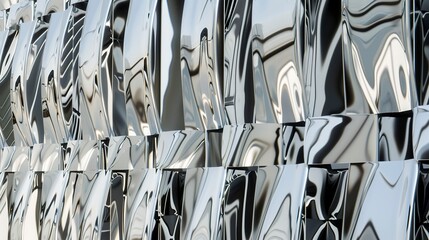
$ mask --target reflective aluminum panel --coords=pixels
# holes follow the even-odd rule
[[[159,2],[156,0],[143,1],[137,0],[131,0],[127,20],[127,28],[125,29],[124,44],[124,76],[126,109],[128,130],[128,135],[153,135],[159,133],[160,129],[159,110],[158,111],[159,101],[159,78],[158,53],[157,55],[159,41],[157,33],[157,29],[159,24]]]
[[[292,0],[285,1],[279,0],[267,2],[262,0],[254,0],[252,7],[256,10],[252,11],[252,30],[251,34],[252,48],[254,90],[255,94],[255,110],[256,122],[261,123],[281,123],[303,121],[307,116],[307,109],[306,98],[304,94],[304,83],[302,75],[302,62],[303,56],[302,47],[304,39],[304,35],[302,30],[303,6],[302,1]]]
[[[281,126],[277,124],[244,124],[246,125],[229,126],[225,126],[222,138],[223,145],[222,146],[222,161],[224,166],[239,167],[246,166],[250,167],[253,166],[276,165],[281,163],[281,148],[282,144],[281,133]]]
[[[356,239],[360,237],[366,239],[372,239],[376,238],[385,239],[408,239],[412,233],[412,227],[411,223],[412,219],[413,200],[417,181],[418,169],[417,162],[414,160],[398,161],[375,163],[371,163],[351,164],[349,172],[349,180],[347,186],[347,192],[344,216],[344,229],[342,233],[342,239]]]
[[[306,122],[306,129],[304,147],[304,155],[305,161],[309,164],[324,164],[337,163],[378,161],[378,127],[376,115],[334,115],[332,116],[309,118]]]
[[[305,14],[306,18],[305,25],[305,52],[304,61],[305,91],[308,102],[309,117],[317,117],[332,114],[344,113],[346,109],[343,67],[342,61],[343,57],[342,38],[343,27],[342,20],[342,0],[312,0],[305,3]]]
[[[253,1],[226,1],[225,4],[224,22],[225,26],[224,41],[224,101],[227,121],[231,124],[241,124],[254,122],[254,100],[255,98],[253,86],[253,70],[251,37],[252,21],[252,5]]]
[[[72,9],[68,9],[67,11],[51,14],[49,26],[46,39],[46,47],[43,53],[40,76],[41,80],[41,95],[44,129],[44,142],[61,143],[66,142],[70,137],[71,120],[72,104],[73,82],[71,78],[71,61],[72,57],[71,53],[73,46],[72,38],[73,34],[72,28],[73,24],[72,15]]]
[[[0,43],[1,57],[0,61],[1,65],[0,76],[0,101],[4,104],[0,105],[0,109],[2,117],[0,119],[0,123],[5,143],[11,146],[15,144],[15,140],[14,136],[12,115],[11,110],[12,107],[10,103],[11,91],[10,92],[11,74],[12,64],[14,55],[16,50],[16,46],[18,41],[19,32],[14,30],[8,30],[0,32]]]
[[[408,12],[410,1],[403,0],[399,1],[395,0],[384,1],[379,3],[374,1],[364,1],[344,0],[343,4],[342,19],[343,23],[342,32],[343,39],[345,86],[347,106],[347,113],[373,113],[411,110],[417,103],[417,99],[410,51],[409,32],[410,18]]]
[[[185,127],[187,129],[210,130],[222,128],[225,123],[225,113],[223,107],[223,73],[222,69],[223,59],[223,2],[217,0],[211,1],[185,0],[183,13],[180,44],[181,44],[181,73]]]
[[[92,0],[88,2],[87,13],[83,26],[80,41],[78,66],[79,68],[78,74],[79,80],[79,94],[81,101],[80,106],[82,121],[86,123],[81,125],[83,138],[88,139],[100,139],[110,136],[112,132],[110,119],[111,119],[109,110],[112,106],[112,99],[108,97],[112,96],[111,77],[111,56],[110,54],[112,42],[110,18],[111,18],[111,1],[104,1]]]
[[[331,165],[325,165],[314,167],[310,167],[308,171],[308,177],[306,186],[305,207],[305,233],[306,239],[318,239],[322,238],[329,239],[342,239],[341,234],[343,230],[344,208],[346,200],[346,189],[348,181],[348,164],[333,164]]]
[[[160,86],[159,99],[160,97],[159,110],[162,131],[183,130],[185,126],[183,112],[183,102],[181,76],[181,60],[180,43],[184,0],[170,1],[172,0],[161,0],[161,29],[160,56],[163,56],[159,59],[160,63]]]

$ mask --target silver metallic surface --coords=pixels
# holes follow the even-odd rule
[[[223,107],[223,73],[222,69],[223,57],[222,47],[223,41],[223,2],[217,0],[211,1],[185,0],[184,5],[180,40],[181,48],[181,57],[183,105],[185,122],[185,129],[211,130],[222,128],[225,123],[225,113]]]
[[[152,54],[158,47],[159,36],[156,34],[159,22],[159,2],[156,0],[143,1],[135,0],[131,0],[130,5],[124,39],[124,77],[127,121],[128,125],[128,134],[132,136],[137,135],[151,135],[158,134],[160,130],[160,123],[158,110],[159,102],[158,104],[159,73],[158,58],[159,54]],[[147,24],[140,24],[145,21]]]
[[[71,126],[71,121],[70,117],[72,109],[72,103],[73,83],[70,79],[71,75],[71,58],[70,54],[73,47],[72,34],[72,9],[58,13],[51,14],[49,27],[46,39],[46,45],[48,46],[43,53],[40,76],[41,80],[41,96],[45,135],[44,142],[57,142],[62,143],[68,140],[70,135],[69,130]]]
[[[252,7],[256,10],[252,11],[252,33],[251,33],[255,99],[255,112],[256,122],[261,123],[281,123],[303,121],[307,116],[307,108],[306,99],[304,93],[304,84],[302,74],[302,61],[303,56],[302,47],[304,40],[304,35],[302,31],[303,17],[303,2],[295,0],[289,0],[285,1],[279,0],[267,2],[262,0],[254,0]],[[282,9],[285,11],[277,11],[277,9]]]
[[[414,0],[413,3],[414,3],[411,10],[412,22],[412,42],[411,40],[413,55],[413,63],[416,81],[416,85],[419,103],[419,104],[423,105],[427,105],[429,102],[429,79],[428,68],[429,58],[427,53],[426,46],[428,46],[428,41],[427,34],[429,26],[427,22],[428,17],[427,12],[429,8],[427,0]]]
[[[223,166],[240,167],[244,167],[274,165],[280,164],[282,160],[281,151],[282,142],[280,125],[276,124],[244,124],[246,125],[226,126],[224,128],[222,139],[222,162]]]
[[[345,204],[344,221],[344,227],[342,234],[342,239],[372,239],[376,238],[383,239],[408,239],[411,235],[413,231],[411,227],[412,217],[413,201],[417,179],[418,168],[415,160],[374,163],[351,164],[349,172],[349,180],[347,186],[347,199]]]
[[[51,14],[55,12],[60,12],[65,10],[66,8],[66,4],[67,0],[37,0],[35,10],[35,17],[41,17],[46,15]]]
[[[0,48],[2,52],[0,61],[1,65],[0,76],[0,99],[2,103],[0,106],[1,115],[0,120],[0,124],[2,131],[5,143],[10,146],[14,145],[15,141],[13,128],[13,124],[10,100],[11,93],[10,90],[10,83],[12,64],[14,54],[16,50],[16,45],[18,41],[19,32],[14,30],[5,30],[0,33]]]
[[[343,55],[342,40],[343,36],[342,31],[343,26],[342,21],[342,0],[305,0],[305,51],[304,62],[305,92],[308,103],[308,115],[311,117],[317,117],[325,115],[344,113],[346,109],[343,68],[344,69],[342,62]]]
[[[110,111],[111,111],[112,124],[114,136],[120,136],[127,135],[126,113],[125,98],[123,57],[124,55],[124,37],[126,26],[126,22],[128,14],[129,0],[116,0],[112,2],[112,20],[111,24],[113,45],[111,50],[112,66],[111,86],[112,88],[112,97],[114,105]]]
[[[373,239],[429,239],[429,123],[427,58],[427,0],[387,0],[383,1],[335,0],[235,0],[51,0],[23,1],[0,0],[0,239]]]
[[[348,164],[338,165],[333,164],[314,167],[310,167],[308,171],[308,177],[306,186],[305,207],[305,233],[306,239],[318,239],[322,238],[331,239],[341,239],[341,234],[343,229],[344,207],[346,200],[346,189],[348,178]]]
[[[228,123],[233,124],[242,124],[254,121],[254,104],[253,75],[251,47],[251,40],[250,35],[252,27],[252,5],[253,1],[227,1],[225,5],[224,22],[225,26],[224,53],[224,98],[225,110]]]
[[[220,219],[220,210],[222,198],[222,191],[224,187],[225,177],[226,170],[222,167],[213,167],[209,168],[195,168],[187,170],[184,186],[184,194],[185,198],[183,199],[182,218],[180,237],[182,239],[217,239],[219,235]]]
[[[154,169],[147,169],[145,170],[135,170],[129,173],[129,176],[127,188],[127,196],[124,209],[126,216],[124,221],[125,225],[124,235],[123,239],[133,239],[137,238],[142,239],[151,239],[154,233],[154,230],[156,226],[154,219],[157,207],[157,199],[162,172]]]
[[[284,239],[299,239],[302,225],[301,216],[302,200],[304,196],[304,188],[307,175],[307,167],[303,164],[279,166],[269,166],[258,169],[258,179],[256,183],[255,196],[255,212],[254,229],[252,235],[256,238],[260,238],[273,239],[277,238]],[[258,219],[256,213],[261,212],[261,219]]]
[[[207,165],[205,157],[205,145],[204,132],[199,131],[183,130],[185,131],[169,132],[163,132],[159,135],[158,144],[158,151],[156,163],[156,168],[161,169],[170,168],[175,169],[188,168],[203,167]]]
[[[378,161],[378,127],[376,115],[334,115],[325,117],[309,118],[306,123],[306,132],[304,146],[304,158],[306,163],[313,164],[350,163]]]
[[[7,23],[6,28],[10,29],[11,28],[17,28],[17,24],[21,22],[28,22],[34,20],[34,3],[32,0],[28,1],[24,0],[25,1],[19,1],[15,4],[12,4],[10,7],[7,19]]]
[[[392,0],[380,2],[370,1],[359,1],[347,0],[343,3],[342,20],[342,35],[343,39],[345,88],[348,113],[374,113],[403,111],[410,110],[417,105],[417,97],[411,60],[410,45],[409,14],[405,14],[409,8],[410,1],[402,0]]]
[[[183,102],[181,77],[181,61],[180,44],[183,9],[184,1],[182,0],[177,1],[165,0],[161,0],[161,28],[160,53],[160,67],[159,106],[159,111],[161,123],[161,127],[163,131],[183,130],[185,126],[183,112]]]
[[[429,233],[427,223],[429,219],[428,191],[429,184],[428,186],[429,180],[428,176],[429,172],[429,168],[428,161],[421,161],[419,164],[419,168],[417,185],[416,190],[416,196],[414,200],[415,207],[414,220],[414,235],[415,239],[429,239]]]
[[[79,92],[81,103],[80,107],[82,120],[85,124],[81,125],[82,131],[82,137],[86,139],[101,139],[110,136],[112,131],[111,126],[109,108],[113,108],[113,103],[111,97],[111,71],[110,73],[111,61],[110,54],[112,42],[110,26],[111,8],[111,1],[104,1],[92,0],[88,2],[87,13],[83,26],[80,41],[78,66]]]
[[[425,137],[429,133],[428,122],[427,118],[429,117],[429,106],[422,106],[414,109],[413,114],[413,139],[412,137],[414,155],[416,159],[429,159],[429,138]]]
[[[4,31],[6,30],[7,18],[7,12],[4,10],[0,10],[0,31]]]
[[[17,1],[19,0],[3,0],[5,1],[1,1],[0,4],[0,8],[1,10],[8,9],[13,5],[19,2]]]
[[[18,41],[12,65],[10,88],[11,92],[11,107],[15,139],[15,144],[19,146],[28,146],[39,142],[39,136],[40,130],[37,126],[33,126],[36,122],[31,120],[30,114],[33,101],[36,100],[33,93],[28,95],[26,93],[31,93],[35,88],[27,89],[27,83],[30,83],[29,78],[30,78],[29,73],[33,65],[33,60],[35,56],[35,53],[31,52],[32,38],[37,22],[33,21],[31,22],[27,22],[20,25]],[[39,125],[40,121],[36,121]]]
[[[405,159],[412,159],[414,155],[413,150],[412,125],[413,127],[412,117],[413,113],[410,111],[407,112],[388,114],[378,116],[379,130],[378,140],[379,144],[379,148],[378,150],[379,154],[378,161],[389,161]]]

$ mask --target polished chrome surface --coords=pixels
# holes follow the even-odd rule
[[[151,135],[158,134],[160,130],[159,109],[158,111],[159,102],[159,72],[158,59],[159,55],[152,51],[158,51],[159,35],[157,34],[159,25],[159,2],[156,0],[143,1],[135,0],[131,0],[127,20],[127,28],[125,28],[123,62],[124,60],[124,76],[126,108],[128,131],[128,135]]]
[[[22,23],[19,28],[19,35],[11,71],[11,107],[14,131],[15,135],[15,145],[32,145],[38,143],[42,143],[44,136],[41,106],[41,94],[39,74],[42,55],[46,39],[47,24],[42,21],[33,21]]]
[[[410,110],[417,105],[414,77],[411,59],[410,32],[410,14],[408,14],[410,1],[402,0],[392,0],[380,2],[372,1],[359,1],[347,0],[342,2],[342,29],[344,70],[347,112],[352,113],[371,113],[405,111]]]
[[[181,55],[180,50],[181,26],[184,1],[161,0],[161,23],[160,54],[161,55],[159,66],[160,76],[159,109],[162,130],[167,131],[180,130],[184,130],[183,103],[181,76]]]
[[[223,107],[223,73],[222,69],[223,57],[223,51],[222,47],[223,41],[223,8],[222,1],[215,0],[211,1],[185,0],[182,18],[180,46],[181,60],[181,71],[184,116],[186,129],[210,130],[222,128],[225,123],[225,113]]]
[[[81,113],[81,120],[87,124],[81,124],[82,132],[82,137],[86,139],[101,139],[110,136],[112,131],[110,120],[110,113],[109,108],[113,107],[111,96],[111,74],[110,69],[111,65],[110,50],[111,52],[112,39],[110,26],[111,10],[111,1],[103,1],[93,0],[88,2],[85,19],[82,30],[79,49],[78,66],[79,92],[81,103],[80,107]]]
[[[15,142],[13,127],[13,123],[12,116],[10,100],[11,95],[10,88],[10,81],[12,65],[13,57],[16,50],[16,46],[18,39],[19,32],[12,30],[5,30],[0,33],[1,44],[0,48],[2,52],[1,56],[0,85],[0,99],[2,103],[0,107],[1,114],[0,123],[4,140],[6,144],[12,146]]]
[[[306,99],[304,93],[305,88],[302,75],[302,59],[303,57],[302,46],[304,42],[303,23],[303,5],[302,1],[292,0],[285,1],[279,0],[269,2],[254,0],[252,8],[255,9],[252,13],[252,31],[250,36],[252,43],[253,75],[255,98],[255,120],[259,123],[281,123],[303,121],[307,116],[307,108]],[[284,9],[280,12],[276,9]]]
[[[205,143],[204,132],[199,131],[183,130],[185,131],[171,132],[163,132],[160,134],[158,139],[156,167],[160,169],[170,168],[174,169],[189,168],[202,167],[206,166],[205,150]]]
[[[343,29],[342,18],[342,0],[307,0],[305,3],[305,49],[303,69],[305,88],[305,93],[308,104],[308,113],[309,117],[317,117],[332,114],[337,114],[344,113],[346,109],[343,69],[344,69],[342,62],[343,57],[342,34]]]
[[[34,8],[35,13],[35,17],[40,17],[45,16],[49,14],[51,14],[55,12],[61,12],[65,10],[66,8],[67,0],[37,0],[35,10]]]
[[[31,1],[27,1],[25,0],[23,1],[19,1],[15,4],[11,5],[9,11],[7,19],[7,23],[6,28],[10,29],[11,28],[17,28],[17,25],[22,22],[28,22],[34,20],[34,2],[30,0]]]
[[[305,202],[305,234],[307,239],[318,239],[322,238],[333,239],[341,239],[341,234],[343,229],[344,211],[346,199],[346,187],[347,185],[349,172],[347,164],[342,165],[340,164],[336,166],[331,166],[327,165],[323,166],[316,166],[308,168],[308,176],[306,185]]]
[[[282,139],[281,136],[281,126],[277,124],[244,124],[246,125],[226,126],[224,127],[222,139],[222,162],[224,166],[238,167],[249,166],[247,167],[255,166],[276,165],[281,164],[282,159],[281,154]]]
[[[345,209],[344,214],[345,218],[343,224],[342,239],[356,239],[360,237],[366,239],[409,239],[413,230],[411,226],[412,218],[413,201],[417,179],[418,167],[416,160],[409,160],[403,161],[355,164],[351,164],[347,186]],[[374,214],[374,212],[382,213],[384,214]]]
[[[225,171],[223,167],[213,167],[209,168],[195,168],[187,170],[185,181],[183,188],[185,198],[183,199],[182,210],[182,220],[180,232],[180,238],[183,239],[216,239],[219,235],[218,230],[220,226],[220,215],[222,196],[222,190],[224,189]]]
[[[224,22],[225,26],[224,38],[224,96],[225,112],[228,123],[233,124],[242,124],[254,121],[254,101],[253,78],[251,38],[250,35],[252,28],[252,5],[253,1],[227,1],[225,4]]]
[[[429,239],[429,132],[427,26],[428,0],[275,0],[271,1],[253,0],[145,0],[0,0],[0,239],[402,239]]]
[[[71,8],[66,11],[51,14],[49,27],[46,39],[46,45],[52,47],[47,47],[43,53],[40,76],[41,80],[41,96],[45,136],[44,142],[55,142],[59,143],[66,142],[69,138],[69,130],[71,123],[70,115],[72,111],[72,98],[73,82],[69,80],[71,71],[70,60],[69,54],[71,53],[73,43],[70,38],[72,35],[72,30],[71,26],[72,22]]]
[[[378,124],[376,115],[332,115],[332,116],[309,118],[306,123],[306,132],[304,146],[304,155],[305,161],[309,164],[353,163],[360,162],[372,162],[378,160]]]

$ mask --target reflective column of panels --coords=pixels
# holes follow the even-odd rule
[[[157,233],[157,222],[155,221],[158,207],[157,198],[159,195],[160,184],[162,173],[161,171],[154,169],[147,169],[145,170],[138,170],[130,171],[128,176],[127,187],[124,209],[125,215],[123,239],[156,239]]]
[[[267,238],[290,239],[301,239],[302,229],[302,222],[301,218],[302,210],[302,205],[307,174],[307,167],[303,164],[295,165],[258,167],[236,168],[229,168],[226,173],[224,196],[222,206],[222,214],[223,218],[221,239],[260,239]]]
[[[254,123],[254,116],[255,98],[253,86],[253,70],[251,37],[252,25],[252,7],[253,1],[225,1],[224,6],[224,56],[224,87],[223,91],[226,119],[229,124],[235,124]]]
[[[29,74],[26,70],[30,70],[33,64],[33,58],[26,56],[31,54],[30,52],[32,41],[32,37],[36,23],[33,19],[33,8],[34,6],[32,1],[23,2],[23,1],[11,6],[7,20],[7,28],[16,30],[20,33],[17,36],[13,59],[11,63],[11,72],[9,84],[10,86],[10,100],[13,131],[15,141],[14,143],[19,146],[26,146],[39,142],[38,127],[32,128],[33,121],[29,119],[31,114],[30,111],[31,103],[34,99],[26,95],[35,90],[33,89],[27,89],[27,83],[29,79]]]
[[[252,43],[253,75],[255,98],[255,119],[256,123],[282,123],[303,121],[307,116],[307,107],[306,98],[304,94],[305,90],[302,71],[304,35],[303,31],[304,3],[298,0],[278,1],[271,1],[268,3],[264,1],[254,0],[253,2],[251,39]]]
[[[305,88],[305,93],[308,104],[308,115],[311,117],[317,117],[332,114],[343,114],[346,109],[344,85],[343,66],[342,61],[343,57],[342,38],[342,17],[341,12],[342,0],[307,0],[305,3],[305,39],[303,72]]]
[[[63,143],[70,139],[70,129],[72,125],[71,120],[72,108],[73,86],[76,86],[73,82],[71,73],[73,54],[71,54],[73,49],[73,43],[72,39],[73,33],[73,28],[72,9],[70,8],[65,11],[51,14],[49,26],[46,41],[46,47],[43,53],[40,76],[41,80],[41,95],[44,130],[44,143],[52,142]]]
[[[159,24],[159,1],[155,0],[143,1],[135,0],[131,0],[130,3],[124,38],[124,50],[123,55],[126,110],[128,131],[128,135],[152,135],[160,133],[160,125],[158,109],[159,103],[159,64],[157,50],[158,52],[159,36],[158,32]]]
[[[18,40],[18,36],[19,32],[15,30],[11,29],[0,32],[0,41],[1,56],[0,61],[1,65],[0,76],[0,112],[1,110],[0,124],[4,139],[5,143],[10,146],[15,145],[15,140],[13,128],[12,113],[10,101],[11,94],[10,89],[10,82],[13,57],[16,49],[16,45]]]
[[[427,31],[428,33],[429,26],[427,13],[429,9],[428,2],[427,0],[414,0],[410,10],[410,14],[412,22],[411,28],[412,32],[413,62],[414,70],[415,74],[416,86],[417,91],[420,105],[427,105],[429,102],[429,94],[428,90],[429,86],[429,77],[428,70],[429,58],[427,54],[426,46],[428,46]]]
[[[159,188],[159,190],[156,201],[156,211],[153,222],[155,225],[152,234],[152,238],[159,239],[179,239],[181,233],[180,228],[182,221],[182,204],[185,198],[184,191],[185,178],[187,174],[187,170],[163,170]]]
[[[184,116],[185,120],[185,129],[211,130],[223,128],[225,122],[225,118],[223,92],[223,46],[224,32],[223,14],[224,8],[223,1],[214,1],[204,2],[197,0],[185,0],[184,5],[182,19],[180,44],[181,64],[181,74]]]
[[[405,0],[397,1],[396,0],[379,2],[373,1],[361,1],[347,0],[342,2],[342,35],[343,43],[345,87],[347,109],[347,113],[377,113],[403,111],[410,110],[417,105],[417,99],[410,48],[410,17],[407,13],[410,2]]]
[[[222,216],[220,212],[223,198],[223,192],[225,181],[225,176],[226,170],[222,167],[210,167],[206,168],[192,168],[187,170],[184,185],[184,198],[182,204],[182,213],[180,233],[180,239],[216,239],[220,236],[221,222],[220,223]]]
[[[15,137],[15,144],[19,146],[29,146],[33,144],[41,142],[43,138],[43,131],[39,125],[42,123],[41,119],[33,117],[33,114],[41,116],[41,109],[38,108],[34,109],[33,106],[40,107],[40,94],[38,100],[36,94],[39,93],[39,86],[36,84],[37,76],[32,76],[36,78],[31,80],[31,71],[35,62],[39,50],[37,45],[33,45],[33,36],[35,33],[36,25],[39,24],[35,21],[20,23],[19,30],[19,35],[13,62],[12,61],[11,84],[11,106],[13,122],[13,126]],[[38,104],[34,105],[33,101]]]
[[[77,140],[82,139],[82,128],[81,109],[82,101],[80,97],[79,64],[80,41],[84,24],[86,17],[87,2],[77,2],[70,6],[72,9],[72,19],[73,17],[72,34],[74,34],[70,37],[72,40],[72,45],[73,47],[70,53],[72,57],[70,60],[71,68],[71,77],[69,78],[65,77],[62,81],[62,86],[69,86],[70,82],[72,83],[71,87],[67,88],[67,92],[71,91],[71,94],[67,93],[67,99],[71,99],[71,107],[69,111],[65,114],[70,120],[70,126],[69,130],[70,136],[70,140]],[[66,47],[64,52],[68,50]],[[63,61],[67,61],[66,59]]]
[[[1,33],[4,33],[6,29],[7,14],[6,10],[0,10],[0,29]],[[6,145],[6,140],[2,130],[1,122],[0,125],[0,147],[2,147]],[[0,34],[0,56],[2,56],[2,53],[4,45],[5,37],[8,35],[4,34]],[[5,95],[7,96],[5,97],[10,97],[10,93]],[[1,67],[0,68],[0,75],[1,73]],[[3,117],[2,121],[4,119]],[[1,62],[0,65],[1,66]],[[0,82],[1,84],[1,80]]]
[[[110,136],[112,132],[111,119],[111,109],[113,106],[112,98],[111,75],[111,67],[112,63],[111,54],[112,43],[111,20],[111,1],[90,0],[86,9],[86,15],[81,34],[78,63],[79,95],[81,102],[80,108],[81,114],[81,119],[85,124],[81,125],[83,139],[89,140],[100,139]]]
[[[184,115],[181,74],[181,47],[180,43],[183,12],[184,0],[178,0],[174,1],[168,0],[161,0],[161,12],[160,53],[159,66],[160,70],[159,74],[160,83],[159,98],[159,111],[162,131],[184,130],[185,126],[184,119]]]
[[[65,239],[101,238],[103,227],[103,214],[109,191],[111,172],[103,170],[96,171],[91,170],[80,172],[76,172],[72,171],[68,172],[68,176],[64,192],[62,213],[59,217],[59,221],[58,238]]]
[[[111,120],[112,128],[114,136],[125,136],[128,132],[126,122],[125,90],[124,83],[124,66],[123,62],[124,42],[124,37],[129,7],[129,0],[116,0],[112,2],[112,18],[111,27],[113,38],[111,54],[112,64],[111,70],[112,72],[111,81],[112,93]]]

